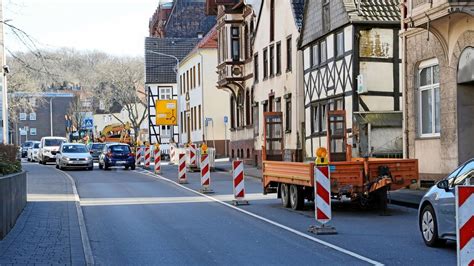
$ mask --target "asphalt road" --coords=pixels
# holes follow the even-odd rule
[[[351,265],[380,263],[390,265],[402,264],[407,265],[456,265],[455,244],[450,242],[447,247],[435,249],[426,247],[423,243],[417,227],[416,210],[397,206],[390,206],[391,216],[379,216],[377,212],[359,210],[347,204],[335,204],[331,223],[338,231],[338,235],[318,236],[307,233],[308,226],[316,224],[313,217],[314,210],[309,203],[304,211],[292,211],[281,207],[276,195],[262,195],[262,186],[258,179],[246,178],[246,189],[251,205],[239,207],[240,211],[224,204],[232,199],[231,176],[226,172],[211,173],[213,193],[210,199],[190,190],[199,190],[199,173],[188,174],[189,183],[182,187],[172,182],[177,179],[177,166],[163,166],[162,178],[153,176],[141,170],[127,171],[121,169],[85,171],[66,171],[76,182],[95,263],[108,265],[129,264],[260,264],[280,264],[291,265],[302,264]]]

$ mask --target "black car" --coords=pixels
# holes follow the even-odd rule
[[[22,158],[26,158],[27,156],[27,152],[28,148],[32,147],[34,143],[33,141],[28,141],[24,142],[21,146],[21,156]]]
[[[106,170],[114,166],[122,166],[128,170],[129,168],[133,170],[135,169],[135,154],[131,150],[130,146],[126,144],[116,143],[111,143],[104,146],[102,152],[99,156],[99,169],[104,169]]]
[[[88,148],[91,153],[92,156],[94,161],[98,161],[99,160],[99,156],[102,152],[106,144],[104,143],[90,143],[92,144],[88,144]]]

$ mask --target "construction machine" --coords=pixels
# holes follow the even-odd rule
[[[100,136],[97,141],[104,142],[114,142],[131,144],[131,140],[130,133],[131,126],[129,122],[127,122],[124,124],[120,123],[112,124],[105,126],[103,130],[100,132]]]

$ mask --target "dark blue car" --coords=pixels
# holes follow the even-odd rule
[[[135,156],[132,151],[129,145],[125,144],[117,143],[109,143],[104,146],[102,152],[99,156],[99,169],[103,169],[107,170],[111,167],[118,166],[125,167],[126,170],[130,169],[135,170]]]

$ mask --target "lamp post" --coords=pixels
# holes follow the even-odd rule
[[[2,78],[1,82],[2,92],[1,99],[2,97],[2,117],[3,123],[2,128],[3,132],[3,138],[2,140],[4,144],[9,143],[9,134],[8,111],[8,106],[7,83],[7,79],[6,75],[9,71],[7,64],[6,66],[5,44],[4,22],[3,17],[3,1],[0,0],[0,17],[1,23],[0,27],[1,35],[1,42],[2,50],[0,51],[2,54],[2,62],[1,60],[2,68],[2,74],[1,78]]]
[[[176,61],[176,66],[175,70],[176,76],[176,89],[178,93],[178,91],[180,87],[179,72],[179,60],[176,56],[163,53],[150,50],[146,50],[146,52],[155,54],[167,57],[172,58]],[[171,129],[171,138],[174,142],[174,126],[172,126]],[[179,95],[177,92],[178,97],[177,98],[177,103],[178,113],[180,104],[179,99]],[[179,127],[180,119],[180,114],[177,114],[178,123],[178,127]],[[180,137],[178,133],[178,135],[178,144]]]

